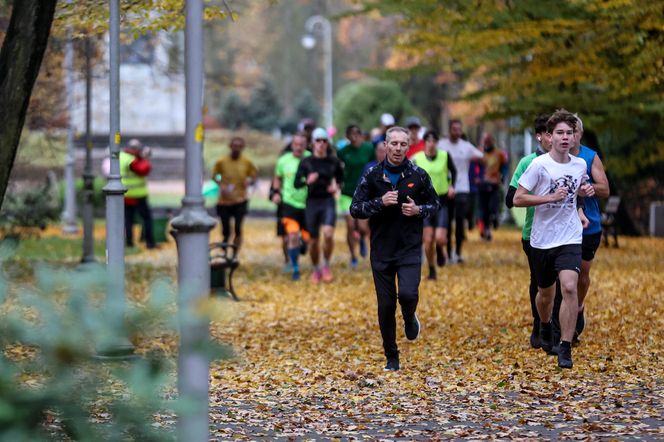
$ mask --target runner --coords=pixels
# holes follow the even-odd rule
[[[212,173],[213,180],[218,183],[220,189],[218,202],[216,208],[217,214],[220,218],[222,227],[222,241],[228,244],[231,232],[231,217],[234,223],[234,236],[233,243],[236,247],[236,254],[239,250],[242,242],[242,224],[248,208],[248,201],[247,188],[256,182],[257,170],[255,166],[243,153],[245,142],[242,137],[233,137],[230,143],[230,154],[221,158],[215,163]]]
[[[410,144],[407,156],[408,159],[412,159],[413,156],[420,152],[424,151],[425,147],[424,139],[420,138],[421,124],[419,118],[413,116],[408,118],[406,122],[406,126],[409,131],[410,135],[410,139],[409,140]]]
[[[584,198],[584,213],[589,221],[589,225],[583,230],[581,271],[579,275],[578,288],[578,310],[576,326],[574,337],[574,342],[578,342],[578,338],[585,328],[585,306],[584,302],[590,286],[590,271],[595,254],[601,242],[602,230],[600,221],[601,215],[598,201],[598,197],[605,198],[609,197],[609,186],[607,177],[601,160],[595,151],[580,143],[583,136],[583,122],[576,114],[577,122],[573,146],[570,150],[571,154],[580,158],[585,161],[590,182],[595,192],[595,196]],[[557,293],[554,305],[554,335],[559,332],[559,325],[556,320],[562,299],[561,293]]]
[[[451,247],[451,238],[449,238],[451,231],[451,222],[454,218],[455,240],[455,257],[450,261],[461,263],[465,262],[462,255],[462,246],[464,238],[464,222],[470,207],[470,198],[469,169],[471,160],[478,159],[483,157],[483,153],[470,143],[461,138],[462,132],[462,124],[460,120],[451,120],[449,123],[449,139],[441,139],[438,145],[439,149],[447,151],[452,159],[457,169],[457,177],[455,189],[455,196],[449,209],[450,229],[448,232],[448,251]]]
[[[357,218],[369,218],[371,230],[371,263],[377,298],[379,323],[387,362],[385,371],[395,371],[400,369],[399,355],[396,339],[396,307],[398,298],[402,313],[406,338],[412,341],[420,335],[420,323],[416,314],[421,274],[421,258],[423,218],[437,211],[438,202],[436,193],[426,172],[405,158],[409,146],[407,130],[401,127],[393,127],[386,132],[386,161],[368,170],[362,178],[354,195],[350,214]],[[398,278],[398,290],[394,280]]]
[[[355,269],[358,264],[357,256],[355,250],[358,243],[360,256],[366,257],[367,252],[365,239],[368,234],[368,230],[366,224],[354,218],[350,214],[350,205],[352,201],[352,197],[354,193],[365,166],[375,158],[374,149],[370,143],[364,141],[362,133],[359,127],[355,125],[349,125],[346,130],[346,136],[349,140],[349,144],[337,153],[338,157],[344,164],[344,181],[339,202],[340,211],[346,219],[347,231],[346,237],[351,258],[351,268]]]
[[[547,122],[547,132],[551,137],[552,147],[550,152],[534,159],[519,180],[513,203],[520,207],[536,206],[531,233],[532,254],[539,290],[536,300],[538,312],[541,320],[542,350],[558,353],[558,367],[569,368],[573,366],[571,348],[578,308],[577,286],[581,263],[582,229],[589,222],[582,214],[577,212],[576,199],[581,188],[591,193],[592,187],[584,183],[587,178],[585,161],[568,154],[574,142],[575,116],[563,109],[555,112]],[[561,329],[561,342],[554,346],[551,319],[555,294],[556,276],[560,281],[563,298],[560,315]]]
[[[312,134],[314,144],[313,155],[302,160],[299,165],[294,184],[297,189],[307,186],[308,190],[306,200],[305,217],[307,229],[311,237],[309,249],[313,267],[311,281],[315,284],[321,282],[332,282],[333,276],[330,268],[330,264],[334,243],[334,230],[336,222],[336,206],[335,195],[342,185],[344,180],[343,164],[336,156],[328,155],[329,139],[327,131],[322,128],[316,128]],[[323,267],[320,266],[320,249],[319,236],[322,232],[323,239]]]
[[[300,279],[299,257],[300,253],[300,239],[306,242],[309,240],[309,235],[305,228],[305,212],[307,193],[307,188],[295,188],[295,177],[301,160],[311,155],[306,149],[307,145],[306,134],[301,132],[295,135],[290,145],[291,151],[286,153],[279,158],[275,167],[275,175],[272,186],[274,190],[271,200],[276,204],[282,204],[282,216],[281,221],[283,225],[287,240],[288,253],[292,268],[292,280],[296,281]]]
[[[528,261],[530,275],[529,294],[533,324],[530,339],[530,344],[532,348],[541,348],[540,325],[540,320],[536,304],[536,298],[538,291],[533,259],[531,254],[530,237],[535,207],[527,207],[525,220],[522,231],[522,247]],[[549,115],[539,115],[535,121],[535,134],[538,145],[537,151],[522,158],[518,164],[512,177],[506,197],[506,207],[511,208],[514,206],[513,199],[518,186],[518,182],[521,176],[536,157],[550,151],[550,140],[546,133],[546,125]]]
[[[503,167],[508,162],[506,153],[501,149],[496,146],[492,135],[486,132],[482,139],[481,146],[484,153],[482,160],[484,167],[484,172],[479,184],[480,210],[483,228],[481,231],[482,238],[487,241],[492,241],[492,236],[491,229],[498,227],[498,217],[499,193],[502,189],[503,177],[502,173]]]
[[[456,182],[457,172],[453,162],[448,153],[437,149],[439,138],[438,133],[434,131],[429,131],[424,134],[425,151],[420,152],[412,157],[412,161],[427,172],[439,199],[439,208],[437,212],[424,219],[423,237],[424,249],[429,269],[428,280],[436,280],[436,264],[443,266],[447,260],[446,251],[448,222],[448,200],[454,197],[454,183]],[[436,247],[445,253],[442,260],[434,261]],[[451,174],[451,182],[449,177]]]

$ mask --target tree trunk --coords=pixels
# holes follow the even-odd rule
[[[10,21],[0,53],[0,206],[3,201],[19,143],[33,87],[38,75],[49,37],[57,0],[14,0]]]

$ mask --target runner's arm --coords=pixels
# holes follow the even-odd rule
[[[593,181],[592,185],[595,190],[595,196],[602,198],[608,198],[610,194],[608,179],[605,172],[602,162],[598,155],[595,155],[591,167],[591,173]]]
[[[360,219],[366,219],[380,212],[384,206],[382,200],[382,196],[371,198],[369,191],[369,185],[367,179],[367,177],[372,169],[368,169],[370,170],[362,176],[353,196],[352,202],[350,208],[350,213],[353,218]]]
[[[456,167],[452,159],[451,155],[448,154],[448,169],[450,173],[451,177],[451,185],[454,187],[456,185],[457,171]]]

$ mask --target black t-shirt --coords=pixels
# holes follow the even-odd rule
[[[336,157],[332,156],[328,156],[324,158],[318,158],[313,156],[309,156],[301,161],[299,165],[295,180],[295,188],[303,187],[306,183],[307,177],[310,173],[314,172],[318,173],[318,178],[312,183],[308,185],[308,199],[332,197],[333,195],[329,193],[327,188],[331,183],[333,179],[336,179],[337,185],[342,187],[344,177],[343,166],[340,160]]]

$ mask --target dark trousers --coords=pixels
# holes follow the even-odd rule
[[[217,205],[216,208],[217,214],[220,218],[222,231],[223,242],[227,243],[230,237],[231,227],[231,218],[234,218],[234,232],[235,238],[241,237],[242,227],[243,220],[247,212],[248,203],[246,201],[241,203],[228,205]]]
[[[540,320],[536,304],[536,297],[538,292],[538,288],[536,279],[533,259],[531,253],[532,248],[530,244],[529,240],[522,239],[522,246],[523,250],[527,257],[530,273],[529,295],[530,299],[531,308],[531,312],[535,323],[539,325]]]
[[[466,193],[457,193],[454,198],[449,200],[450,202],[448,214],[449,218],[448,241],[447,245],[448,251],[448,255],[451,256],[452,246],[451,236],[452,234],[452,220],[454,220],[454,227],[456,246],[456,252],[460,257],[462,253],[462,246],[464,238],[464,220],[466,219],[470,206],[470,194]]]
[[[125,204],[125,233],[126,245],[130,247],[134,247],[133,234],[133,226],[136,213],[142,218],[143,224],[143,232],[147,247],[151,248],[155,246],[155,242],[153,230],[153,221],[151,212],[146,197],[137,199],[137,204]]]
[[[485,230],[496,225],[498,210],[498,185],[486,183],[481,186],[480,193],[480,205],[482,218],[484,225]]]
[[[418,290],[421,274],[421,262],[405,265],[393,262],[372,262],[373,277],[377,295],[378,317],[385,355],[387,358],[398,357],[398,348],[396,342],[396,312],[397,298],[401,307],[403,318],[410,319],[415,313],[418,301]]]

